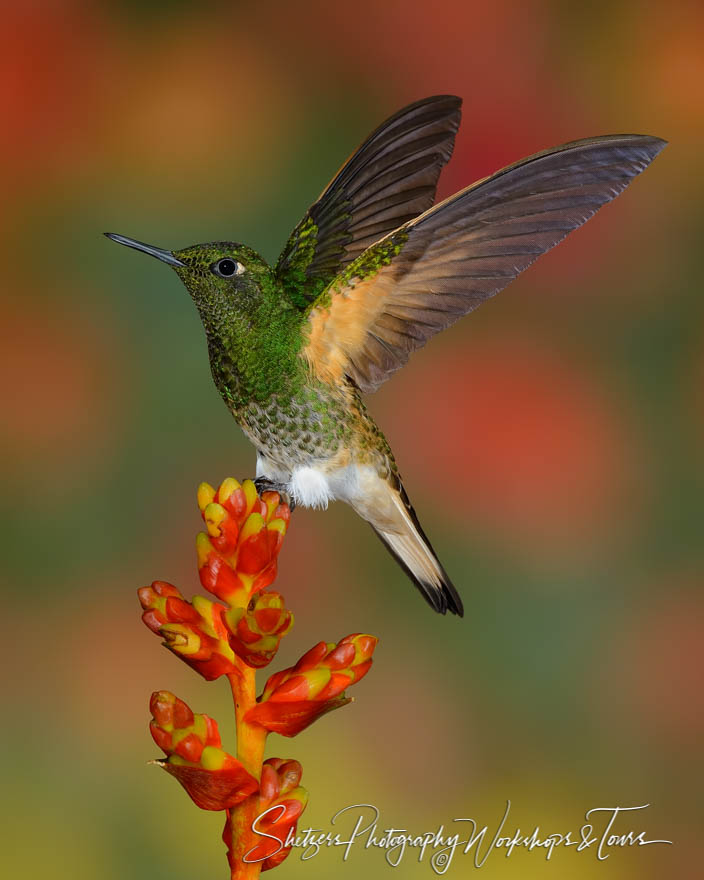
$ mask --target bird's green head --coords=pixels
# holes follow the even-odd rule
[[[110,239],[148,254],[157,258],[174,269],[189,292],[198,309],[209,339],[222,336],[226,329],[230,330],[244,322],[250,325],[263,306],[270,307],[273,287],[273,275],[271,269],[261,256],[245,245],[232,242],[214,242],[194,245],[180,250],[170,251],[112,233],[105,233]]]

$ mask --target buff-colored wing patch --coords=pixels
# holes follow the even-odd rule
[[[340,382],[349,377],[366,393],[375,390],[430,338],[501,290],[537,259],[624,190],[646,167],[667,143],[657,138],[637,135],[615,135],[574,142],[538,154],[506,168],[464,190],[417,217],[366,250],[341,273],[308,309],[307,342],[302,352],[314,374],[325,382]]]

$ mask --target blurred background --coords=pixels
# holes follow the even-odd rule
[[[381,637],[374,670],[355,690],[356,702],[291,742],[272,735],[267,754],[301,759],[311,799],[301,825],[328,829],[332,813],[351,803],[373,803],[381,810],[380,826],[429,831],[464,816],[495,828],[510,798],[509,831],[575,832],[590,807],[652,805],[618,827],[676,843],[619,851],[600,863],[592,852],[494,854],[482,869],[485,877],[690,878],[701,869],[702,662],[704,305],[701,289],[704,10],[698,2],[436,2],[260,3],[172,0],[30,0],[3,4],[0,48],[3,274],[2,373],[6,399],[1,429],[4,596],[3,851],[8,876],[114,880],[227,876],[220,815],[199,812],[174,782],[145,764],[158,753],[147,730],[150,691],[166,687],[217,719],[232,750],[227,685],[207,684],[164,650],[141,623],[135,589],[157,577],[173,581],[187,596],[198,590],[193,541],[200,524],[194,493],[199,481],[253,475],[254,455],[212,386],[200,320],[180,281],[162,265],[107,242],[100,233],[112,230],[169,248],[226,238],[247,242],[272,261],[295,224],[357,142],[403,104],[440,91],[464,96],[464,123],[439,188],[442,197],[522,156],[571,139],[626,130],[663,136],[672,144],[625,194],[473,316],[434,340],[368,403],[389,437],[420,519],[466,601],[465,620],[435,617],[365,525],[346,507],[296,512],[281,558],[278,585],[298,619],[277,663],[288,665],[314,642],[364,630]],[[382,853],[358,848],[347,863],[332,849],[305,863],[294,853],[278,871],[282,877],[389,876]],[[476,871],[469,858],[455,860],[447,874],[460,878]],[[408,854],[403,877],[434,876]]]

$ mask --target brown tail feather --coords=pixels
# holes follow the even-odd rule
[[[457,591],[438,559],[420,524],[403,487],[399,482],[397,491],[392,489],[395,505],[398,512],[393,530],[382,528],[373,522],[370,523],[375,532],[435,611],[444,614],[448,611],[459,616],[463,616],[463,603]]]

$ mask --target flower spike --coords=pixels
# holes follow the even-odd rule
[[[156,691],[150,699],[152,737],[167,757],[152,762],[174,776],[200,809],[225,812],[227,817],[223,835],[233,880],[256,880],[262,871],[278,867],[291,852],[288,843],[307,804],[308,793],[300,784],[302,769],[298,761],[263,757],[269,732],[293,737],[323,714],[350,702],[345,689],[360,680],[370,669],[377,638],[363,634],[350,634],[336,643],[318,642],[291,667],[271,674],[260,697],[256,699],[256,669],[269,665],[294,621],[280,593],[265,590],[276,577],[278,556],[291,514],[276,492],[258,492],[253,481],[227,478],[217,489],[205,482],[198,489],[198,505],[206,529],[197,536],[198,564],[201,583],[216,599],[194,596],[189,602],[173,584],[158,580],[138,590],[144,624],[161,638],[166,647],[208,681],[227,676],[234,700],[237,746],[236,757],[223,749],[217,723],[207,715],[195,713],[170,691]]]

